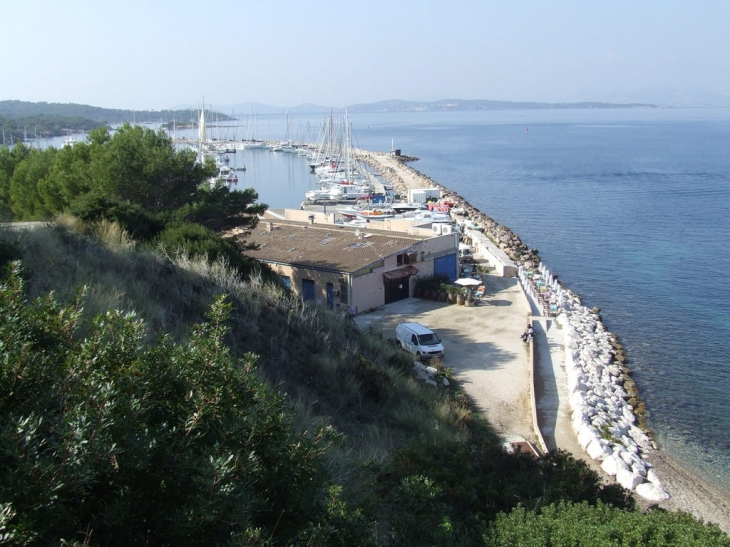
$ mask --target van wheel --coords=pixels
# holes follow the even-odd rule
[[[421,352],[417,352],[416,355],[417,359],[420,361],[422,360],[422,356]]]

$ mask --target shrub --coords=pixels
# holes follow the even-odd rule
[[[74,201],[70,207],[69,212],[86,223],[95,223],[105,220],[115,222],[136,241],[149,241],[160,233],[164,228],[164,223],[156,216],[143,209],[140,205],[94,194],[85,194]]]
[[[175,344],[165,337],[145,347],[145,324],[133,316],[112,312],[94,319],[92,332],[81,342],[73,335],[82,313],[81,301],[63,308],[49,296],[27,304],[17,268],[0,287],[0,349],[4,357],[0,362],[0,524],[3,537],[17,544],[174,545],[215,545],[258,534],[285,545],[307,527],[327,528],[322,457],[336,437],[328,428],[295,434],[282,398],[261,382],[255,370],[255,358],[234,359],[223,342],[230,307],[220,299],[212,306],[207,322],[194,328],[187,343]],[[346,522],[358,523],[339,510]]]
[[[158,235],[157,244],[168,254],[173,256],[182,252],[194,257],[206,257],[210,263],[220,259],[225,260],[229,266],[235,269],[245,277],[249,277],[256,272],[261,272],[268,276],[269,269],[264,267],[254,259],[244,256],[239,248],[230,240],[224,238],[199,224],[189,223],[176,223],[169,226]],[[278,280],[272,273],[270,278]]]

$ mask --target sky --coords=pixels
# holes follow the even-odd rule
[[[726,0],[449,0],[241,0],[193,2],[186,0],[0,0],[0,99],[85,104],[109,108],[155,110],[204,103],[215,106],[254,102],[283,107],[306,103],[336,107],[393,99],[428,101],[443,99],[479,99],[550,102],[607,100],[617,95],[650,88],[699,89],[730,96],[730,3]]]

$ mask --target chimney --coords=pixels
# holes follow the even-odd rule
[[[308,216],[309,222],[310,220],[310,225],[314,225],[315,217],[315,215],[311,214]]]
[[[267,222],[266,224],[266,228],[268,232],[274,231],[273,230],[273,223],[271,222]]]

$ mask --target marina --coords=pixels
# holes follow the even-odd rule
[[[650,428],[661,449],[648,457],[674,470],[673,476],[682,476],[682,464],[701,478],[671,481],[668,475],[662,478],[669,491],[673,485],[694,483],[712,477],[713,488],[726,493],[727,453],[722,447],[721,430],[710,436],[709,431],[719,427],[727,414],[707,407],[711,421],[703,420],[700,427],[686,425],[678,437],[676,425],[693,405],[680,404],[665,408],[664,401],[682,400],[692,393],[707,405],[722,405],[721,399],[714,397],[714,387],[701,388],[708,398],[686,389],[702,379],[701,375],[686,376],[677,368],[674,376],[659,372],[646,351],[663,354],[657,358],[663,367],[677,367],[664,353],[669,347],[676,358],[687,352],[676,344],[686,336],[702,344],[707,334],[724,323],[700,323],[709,331],[699,332],[691,321],[675,325],[672,312],[644,313],[638,310],[627,313],[620,310],[637,305],[652,309],[667,301],[665,297],[649,301],[641,293],[651,294],[661,287],[662,272],[652,271],[644,278],[630,275],[639,258],[625,252],[636,247],[618,246],[609,253],[630,267],[602,271],[607,244],[613,245],[615,223],[624,218],[612,203],[640,192],[643,201],[666,201],[663,193],[646,194],[638,184],[648,184],[647,178],[631,179],[635,188],[619,187],[623,193],[609,193],[614,187],[596,187],[597,195],[575,194],[569,199],[563,196],[565,190],[579,190],[569,170],[573,164],[556,146],[566,144],[566,154],[574,154],[569,130],[590,131],[597,136],[606,135],[606,128],[617,127],[627,145],[633,141],[625,132],[632,131],[646,143],[643,133],[654,127],[653,117],[666,118],[662,126],[664,133],[669,128],[707,127],[710,131],[726,127],[726,122],[714,122],[717,113],[699,111],[625,112],[532,113],[530,146],[548,147],[550,154],[565,163],[567,184],[561,184],[550,177],[554,167],[537,167],[535,151],[526,158],[524,126],[511,137],[510,129],[523,123],[520,113],[485,114],[480,125],[472,126],[459,121],[459,115],[358,116],[357,127],[368,126],[368,132],[358,131],[358,149],[378,151],[378,142],[388,145],[378,153],[388,156],[392,137],[408,145],[409,154],[419,157],[417,177],[419,188],[431,187],[437,179],[457,191],[467,204],[466,208],[494,211],[500,221],[494,224],[516,228],[524,239],[515,239],[512,230],[496,233],[499,242],[523,244],[526,249],[539,248],[542,260],[579,294],[589,309],[601,308],[600,314],[610,331],[618,334],[625,353],[629,355],[633,376],[651,413]],[[454,128],[454,134],[464,134],[464,142],[491,142],[489,135],[495,132],[500,140],[492,142],[495,155],[478,153],[469,146],[462,150],[444,149],[443,142],[451,138],[448,131],[432,139],[423,137],[421,128],[431,120],[440,127],[446,118]],[[584,244],[591,241],[591,217],[582,215],[568,217],[560,208],[576,199],[585,201],[584,211],[593,213],[602,223],[603,243],[595,246],[595,252]],[[726,351],[727,339],[718,333],[706,352],[712,359]],[[608,174],[619,182],[630,180],[621,176],[624,162],[612,154]],[[714,152],[728,138],[721,132],[715,140],[707,143],[704,156],[720,159]],[[692,294],[680,267],[670,286],[681,286],[683,295]],[[627,297],[627,287],[642,279],[653,279],[652,284]],[[610,207],[611,216],[602,215],[603,207],[593,208],[590,204],[599,198]],[[516,166],[510,179],[501,166],[508,158]],[[677,335],[650,342],[656,333],[665,332],[673,328]],[[578,253],[593,256],[593,260],[576,262],[565,261]],[[725,229],[720,221],[710,228],[699,222],[706,234]],[[681,378],[683,391],[675,391],[666,381]],[[628,242],[646,232],[644,227],[633,234],[621,232]],[[670,229],[666,231],[684,248],[683,236]],[[387,184],[398,183],[397,176],[389,170]],[[278,207],[297,207],[295,201],[278,202]],[[560,343],[554,340],[541,351],[550,352]],[[574,220],[582,221],[576,230],[565,232]],[[645,321],[659,323],[647,330],[643,325]],[[621,157],[633,162],[628,148]],[[683,216],[683,212],[668,205],[673,214]],[[703,238],[703,246],[720,240]],[[653,220],[652,216],[642,215],[635,220]],[[712,280],[694,278],[703,286]],[[686,414],[688,423],[697,424],[696,419]],[[487,137],[468,136],[477,130]],[[605,168],[599,164],[594,169],[601,174]],[[714,175],[722,180],[727,170]],[[532,181],[535,177],[542,181],[539,187]],[[712,179],[701,179],[703,188]],[[652,260],[661,260],[658,254],[651,254]],[[646,342],[635,340],[639,332]],[[719,364],[719,375],[727,374]],[[660,181],[670,175],[659,173]],[[713,215],[716,208],[704,209]],[[556,233],[564,234],[559,238],[549,236]],[[628,319],[633,321],[632,326],[624,325]],[[587,150],[580,157],[591,157]],[[479,217],[492,224],[484,214]],[[576,435],[568,428],[569,437]],[[555,252],[556,243],[562,252]],[[662,235],[653,231],[660,241]],[[497,167],[485,166],[486,161]],[[724,501],[718,507],[728,507]],[[485,173],[490,181],[482,180]],[[553,144],[545,140],[549,135]]]

